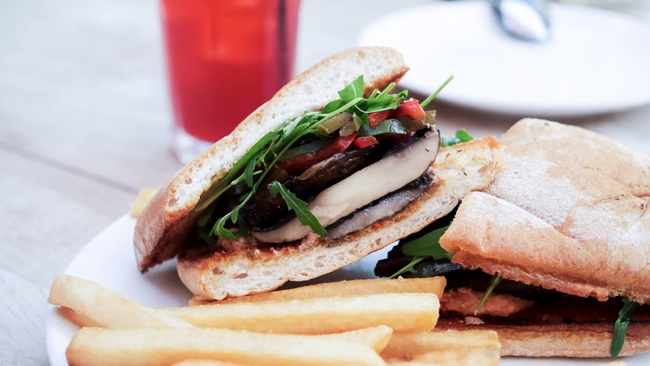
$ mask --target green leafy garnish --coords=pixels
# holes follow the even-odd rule
[[[451,259],[452,255],[439,245],[439,240],[448,228],[450,226],[446,226],[431,231],[420,237],[406,243],[401,249],[403,254],[414,258],[404,267],[392,275],[391,278],[394,278],[408,272],[415,273],[415,266],[431,256],[434,260],[447,259]]]
[[[449,226],[445,226],[434,230],[420,237],[405,244],[402,248],[403,254],[410,256],[416,256],[431,257],[435,260],[444,259],[450,259],[452,255],[440,246],[439,241]]]
[[[466,129],[460,129],[456,131],[454,138],[452,137],[441,135],[440,138],[440,147],[444,147],[450,146],[463,142],[473,141],[473,138]]]
[[[214,237],[222,237],[234,240],[249,234],[247,226],[239,217],[239,212],[251,199],[263,184],[274,184],[268,174],[286,151],[302,138],[309,135],[324,136],[317,126],[343,112],[349,113],[367,124],[369,113],[397,108],[408,96],[408,91],[404,90],[396,94],[389,93],[395,86],[394,82],[381,91],[375,90],[365,99],[364,94],[364,80],[362,74],[338,92],[340,98],[329,103],[320,111],[309,111],[287,121],[265,135],[237,162],[226,176],[213,188],[196,208],[201,215],[199,219],[199,232],[206,243],[214,242]],[[244,183],[247,188],[240,197],[238,204],[227,213],[217,215],[213,212],[220,198],[230,189],[235,186],[240,187]],[[319,222],[316,226],[308,216],[315,218],[305,207],[300,206],[296,197],[284,188],[275,188],[282,196],[287,204],[295,204],[288,208],[295,211],[301,221],[306,220],[311,228],[322,228]],[[426,103],[430,102],[451,79],[449,79],[437,91],[426,99]]]
[[[364,87],[364,81],[362,76],[360,76],[351,83],[348,84],[340,91],[338,93],[342,101],[343,100],[350,100],[354,99],[358,97],[363,97]]]
[[[427,106],[448,84],[453,80],[453,75],[449,76],[447,80],[433,93],[420,103],[420,106],[423,108]]]
[[[480,310],[487,301],[489,297],[490,297],[494,290],[501,281],[502,277],[498,275],[494,275],[491,280],[490,284],[484,293],[478,305],[477,306],[474,311],[474,315],[478,314]]]
[[[250,200],[264,182],[272,168],[284,153],[300,139],[309,134],[317,135],[322,133],[316,128],[325,121],[342,112],[347,112],[365,117],[367,124],[367,118],[365,114],[375,111],[396,108],[407,96],[409,92],[405,91],[398,94],[388,94],[395,84],[389,85],[384,91],[374,93],[368,98],[363,97],[364,82],[362,75],[338,92],[341,98],[327,104],[322,111],[314,112],[306,112],[302,115],[282,123],[279,127],[263,136],[233,167],[229,173],[214,187],[209,195],[195,210],[204,211],[199,223],[205,226],[212,224],[210,231],[200,227],[203,237],[218,236],[230,239],[236,239],[249,233],[244,229],[245,223],[239,221],[239,212]],[[249,190],[241,196],[239,204],[229,212],[215,220],[211,219],[212,213],[210,209],[227,190],[244,181]],[[235,230],[227,229],[228,223],[239,224],[239,228]]]
[[[296,213],[297,217],[302,224],[309,227],[317,234],[321,236],[327,236],[327,231],[320,223],[316,217],[308,210],[307,203],[301,200],[280,183],[278,181],[274,181],[271,186],[270,193],[275,197],[279,192],[286,203],[288,208]]]
[[[625,339],[628,327],[631,317],[638,307],[640,305],[636,302],[633,302],[626,298],[622,299],[624,305],[619,314],[618,318],[615,323],[613,331],[613,336],[610,349],[610,357],[617,357],[622,349]]]
[[[409,263],[401,269],[390,276],[391,279],[396,278],[401,275],[407,272],[414,273],[416,272],[415,267],[417,265],[427,259],[427,257],[413,257]]]

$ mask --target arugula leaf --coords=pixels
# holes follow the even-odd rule
[[[412,273],[416,272],[415,267],[418,264],[428,258],[426,257],[413,257],[409,263],[401,269],[389,277],[392,279],[397,277],[407,272],[411,272]]]
[[[439,245],[439,240],[445,232],[449,226],[446,226],[432,231],[420,237],[405,244],[402,248],[402,253],[409,256],[427,257],[431,257],[435,260],[445,259],[449,259],[453,256]]]
[[[640,305],[636,302],[633,302],[626,298],[622,299],[624,305],[619,314],[618,318],[615,323],[613,331],[613,336],[610,348],[610,357],[617,357],[622,349],[625,339],[628,327],[631,317],[638,307]]]
[[[277,129],[268,133],[264,136],[237,162],[235,164],[231,170],[213,190],[212,194],[203,202],[194,209],[198,211],[203,211],[211,204],[217,200],[223,193],[239,182],[234,178],[239,174],[243,168],[247,166],[260,151],[274,138],[277,133]]]
[[[433,93],[420,103],[420,106],[423,108],[427,106],[432,100],[436,98],[439,93],[453,80],[453,75],[449,76],[447,80]]]
[[[374,90],[368,98],[364,98],[364,79],[362,74],[338,92],[340,98],[329,103],[320,111],[308,111],[299,116],[286,121],[272,131],[266,134],[239,160],[235,164],[228,174],[212,189],[195,209],[201,216],[199,223],[199,230],[204,238],[212,236],[220,236],[231,239],[239,238],[246,232],[245,223],[238,219],[239,211],[251,198],[258,190],[267,177],[272,168],[287,150],[299,140],[305,136],[322,134],[317,127],[322,123],[340,113],[345,112],[358,116],[363,123],[368,123],[367,114],[376,111],[397,108],[401,102],[407,98],[409,92],[405,90],[395,94],[389,94],[396,85],[392,83],[382,91]],[[221,196],[230,189],[243,181],[249,190],[240,197],[240,204],[219,218],[215,218],[214,211]],[[226,227],[228,223],[237,224],[239,220],[239,227],[232,230]],[[213,225],[211,230],[206,230],[209,225]],[[214,242],[214,240],[206,240],[206,242]]]
[[[460,142],[466,142],[471,141],[474,139],[473,138],[466,129],[460,129],[456,131],[456,137],[459,141]]]
[[[345,101],[341,99],[337,99],[327,104],[323,108],[321,112],[324,113],[329,113],[336,110],[340,109],[345,103]]]
[[[364,82],[363,75],[361,75],[352,82],[346,85],[342,90],[338,92],[339,95],[342,100],[349,100],[361,97],[363,97],[364,87],[365,83]]]
[[[431,256],[434,260],[447,259],[451,259],[452,255],[439,245],[439,240],[440,238],[448,228],[450,226],[446,226],[431,231],[418,238],[412,240],[403,245],[401,249],[403,254],[409,256],[413,257],[409,263],[390,277],[390,278],[394,278],[407,272],[415,273],[415,266]]]
[[[371,99],[367,99],[360,102],[356,107],[358,111],[364,114],[380,111],[386,110],[393,109],[408,97],[408,91],[404,90],[397,94],[387,94],[381,93]]]
[[[307,203],[298,198],[298,197],[287,189],[279,181],[272,181],[270,192],[275,197],[279,192],[286,203],[288,208],[296,213],[297,217],[302,224],[311,228],[316,233],[321,236],[326,236],[327,232],[314,215],[308,210]]]
[[[474,311],[474,315],[477,315],[480,310],[482,307],[487,301],[489,297],[490,297],[494,290],[501,281],[502,277],[498,275],[493,275],[490,284],[484,293],[479,303],[475,309]]]
[[[473,138],[466,129],[460,129],[455,132],[455,137],[451,137],[443,135],[440,136],[440,147],[444,147],[450,146],[463,142],[473,141]]]

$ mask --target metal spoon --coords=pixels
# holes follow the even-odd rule
[[[542,42],[547,40],[550,36],[550,23],[547,8],[548,0],[490,0],[493,9],[503,29],[509,34],[518,39],[531,42]]]

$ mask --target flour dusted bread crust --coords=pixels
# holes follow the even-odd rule
[[[476,269],[511,280],[580,297],[593,297],[601,301],[620,296],[644,304],[650,303],[650,215],[647,208],[650,203],[650,158],[632,152],[612,140],[581,128],[538,119],[524,119],[513,126],[500,140],[503,146],[503,169],[484,191],[470,193],[463,200],[456,213],[452,224],[440,240],[441,246],[454,255],[452,261],[467,269]],[[484,325],[472,325],[438,322],[440,328],[465,328],[493,329],[498,332],[503,356],[564,357],[609,357],[614,320],[589,323],[532,320],[531,324],[517,324],[506,319],[502,321],[487,319]],[[639,320],[630,324],[621,355],[631,355],[650,350],[650,322]]]
[[[151,267],[175,256],[185,244],[190,233],[195,227],[196,217],[193,210],[200,201],[203,194],[216,182],[223,178],[238,160],[265,134],[278,126],[283,122],[306,111],[321,109],[327,102],[338,98],[337,92],[347,83],[352,81],[360,75],[364,75],[366,94],[374,89],[382,89],[391,82],[398,82],[408,69],[401,55],[393,49],[380,47],[367,47],[347,50],[331,56],[300,75],[281,89],[270,101],[260,107],[242,122],[232,133],[216,143],[187,165],[162,189],[155,195],[138,220],[136,225],[134,241],[136,259],[140,271],[145,272]]]
[[[396,215],[379,221],[367,228],[336,240],[314,236],[307,237],[300,244],[269,248],[240,245],[230,250],[223,248],[194,248],[183,251],[178,258],[178,271],[182,281],[194,294],[209,298],[219,299],[273,290],[288,281],[304,281],[334,271],[392,243],[397,240],[420,230],[432,222],[448,214],[468,192],[486,187],[501,168],[501,151],[499,142],[491,136],[440,150],[432,169],[435,182],[425,193]]]
[[[505,278],[578,296],[592,296],[602,300],[617,296],[624,296],[643,304],[650,301],[650,158],[631,152],[612,140],[580,128],[543,120],[525,119],[513,126],[501,139],[504,149],[504,168],[491,185],[481,193],[472,193],[463,201],[451,226],[441,240],[441,245],[454,255],[454,260],[467,268],[479,268],[490,274],[497,273]]]

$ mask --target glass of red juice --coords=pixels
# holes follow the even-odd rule
[[[173,150],[180,161],[185,164],[216,141],[230,133],[243,119],[271,97],[292,77],[294,64],[299,4],[299,0],[160,0],[161,7],[169,83],[174,115],[174,133]]]

